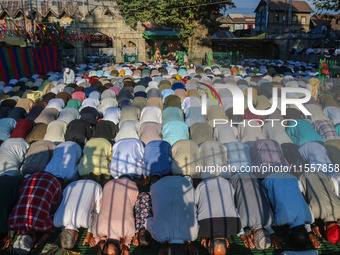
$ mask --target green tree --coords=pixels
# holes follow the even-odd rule
[[[232,0],[150,0],[116,0],[121,12],[127,23],[134,23],[138,21],[152,21],[158,24],[180,29],[181,39],[190,52],[195,52],[211,50],[211,35],[216,32],[220,24],[215,20],[223,14],[220,13],[226,10],[226,9],[235,7]]]
[[[338,0],[313,0],[313,3],[319,11],[325,11],[329,12],[331,11],[337,13],[340,11],[340,1]]]

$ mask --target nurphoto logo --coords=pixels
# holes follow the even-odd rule
[[[286,113],[287,105],[294,105],[306,116],[311,116],[311,113],[305,108],[303,104],[309,101],[311,97],[311,92],[304,88],[300,88],[286,87],[281,89],[281,115],[285,117]],[[219,84],[215,84],[213,89],[227,89],[231,92],[233,99],[233,115],[243,115],[245,110],[244,95],[243,91],[239,88],[233,85]],[[265,110],[259,110],[254,107],[253,102],[253,88],[247,88],[247,102],[248,108],[250,112],[256,115],[263,116],[269,115],[275,112],[278,107],[278,88],[273,87],[272,92],[272,104],[270,108]],[[201,96],[202,105],[201,110],[202,115],[207,115],[207,100],[205,96]],[[288,98],[287,95],[293,93],[304,94],[304,97],[296,98]],[[284,124],[295,120],[289,120],[285,120],[280,123],[285,127],[290,126],[296,126],[297,122],[295,125],[290,124],[288,125]],[[214,120],[214,124],[223,124],[228,123],[228,120]],[[256,119],[249,121],[256,121],[261,124],[262,120]],[[278,119],[268,119],[265,121],[278,121]],[[240,124],[245,123],[245,121],[240,123],[233,123],[236,124]],[[216,91],[214,93],[218,95]]]

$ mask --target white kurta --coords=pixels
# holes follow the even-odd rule
[[[66,72],[64,72],[63,77],[64,83],[67,84],[73,83],[75,80],[75,75],[73,69],[72,71],[71,69],[69,74]]]
[[[120,140],[113,145],[112,150],[112,158],[110,166],[110,172],[112,177],[119,177],[123,175],[128,175],[136,177],[140,177],[143,173],[145,176],[144,157],[144,148],[143,144],[140,140],[133,138],[126,138]]]
[[[334,189],[336,190],[334,190],[338,197],[340,197],[340,173],[333,173],[329,175],[329,177],[332,181],[334,185]]]
[[[85,228],[89,228],[88,232],[92,233],[95,226],[100,209],[101,203],[102,194],[102,190],[101,186],[97,183],[91,180],[78,180],[80,181],[73,182],[67,186],[63,193],[63,199],[57,211],[54,216],[54,220],[53,223],[55,227],[64,227],[68,229],[76,230],[82,227]]]
[[[70,107],[66,108],[65,108],[61,111],[57,120],[59,120],[63,121],[68,124],[73,120],[81,118],[80,117],[78,110],[74,108],[68,108]]]

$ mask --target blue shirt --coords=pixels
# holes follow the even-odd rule
[[[169,175],[172,173],[171,168],[171,159],[172,161],[171,154],[171,146],[168,142],[159,140],[155,141],[152,141],[147,144],[144,149],[144,162],[147,176],[148,175],[157,175],[162,176]]]
[[[163,126],[162,130],[163,140],[168,141],[171,146],[176,142],[179,140],[185,139],[189,139],[189,133],[187,125],[182,121],[169,121]]]
[[[239,171],[242,166],[251,166],[251,159],[249,150],[249,146],[243,143],[239,142],[233,142],[231,143],[225,143],[224,145],[227,149],[228,164],[231,166],[235,166]]]
[[[340,109],[338,107],[334,106],[328,106],[323,109],[324,113],[327,115],[334,125],[340,124]]]
[[[268,196],[274,212],[275,217],[274,226],[288,225],[292,228],[301,225],[313,223],[314,219],[310,210],[303,196],[299,186],[299,182],[297,178],[287,173],[272,173],[261,182],[267,192]]]
[[[332,164],[331,160],[329,159],[328,154],[326,148],[322,145],[316,142],[307,142],[300,146],[299,151],[299,152],[304,159],[305,160],[310,164]]]
[[[4,141],[10,138],[10,136],[12,132],[16,125],[16,121],[12,118],[4,118],[0,119],[0,140]]]

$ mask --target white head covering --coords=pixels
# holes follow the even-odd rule
[[[52,93],[57,94],[61,92],[62,92],[63,89],[60,87],[53,87],[51,90]]]
[[[33,247],[34,243],[32,239],[29,235],[19,235],[13,245],[14,252],[20,255],[24,255],[28,254]]]
[[[102,113],[104,113],[105,110],[110,107],[117,107],[118,105],[118,103],[116,99],[114,98],[104,98],[101,103],[99,107],[99,111]]]
[[[117,107],[110,107],[105,110],[103,116],[104,114],[103,120],[111,121],[112,122],[116,124],[116,126],[119,122],[120,116],[120,109]]]
[[[155,122],[161,124],[162,122],[162,112],[160,108],[156,106],[148,106],[144,107],[141,113],[140,122],[141,125],[144,122]]]
[[[186,113],[188,109],[188,108],[193,107],[201,107],[201,101],[198,97],[194,96],[190,96],[192,97],[186,97],[183,101],[181,105],[183,111],[186,115]]]
[[[98,106],[99,108],[100,104],[99,100],[91,98],[86,98],[82,103],[82,105],[79,110],[79,113],[83,108],[88,107],[92,107],[96,109],[98,112]]]
[[[65,104],[64,100],[60,98],[55,98],[50,100],[45,108],[54,108],[58,110],[60,112],[64,108]]]

